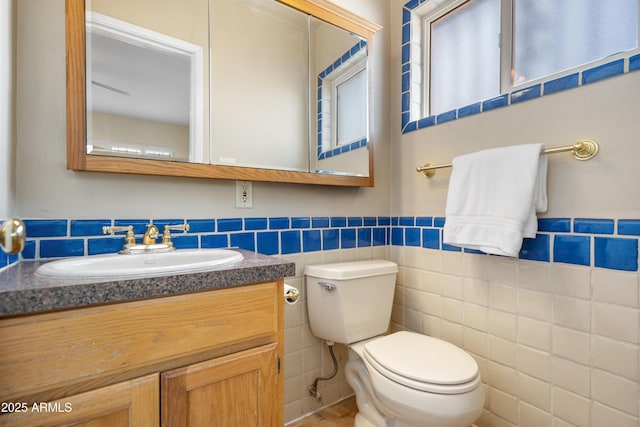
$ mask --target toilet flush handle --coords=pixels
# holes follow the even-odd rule
[[[323,286],[327,292],[331,292],[336,289],[336,285],[332,283],[326,282],[318,282],[318,285]]]

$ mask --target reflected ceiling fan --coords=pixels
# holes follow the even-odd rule
[[[131,93],[117,88],[94,80],[92,80],[91,83],[96,86],[112,91],[121,95],[127,96],[131,96]]]

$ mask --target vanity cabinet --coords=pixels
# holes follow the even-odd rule
[[[270,282],[160,298],[0,319],[0,402],[5,402],[5,409],[23,407],[27,410],[0,414],[0,425],[157,426],[283,426],[283,375],[279,365],[283,347],[283,279]]]

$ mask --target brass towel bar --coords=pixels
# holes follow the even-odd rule
[[[550,154],[571,151],[574,158],[578,160],[588,160],[594,157],[599,152],[599,146],[597,142],[592,140],[581,140],[572,145],[546,149],[542,150],[542,154]],[[422,172],[427,177],[431,177],[435,175],[437,169],[453,167],[452,163],[434,165],[430,163],[416,167],[416,172]]]

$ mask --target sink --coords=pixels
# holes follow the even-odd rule
[[[236,251],[227,249],[196,249],[192,250],[179,250],[168,252],[140,254],[111,254],[68,258],[47,263],[39,267],[36,271],[36,275],[51,277],[80,278],[142,277],[165,275],[180,273],[190,273],[204,271],[218,267],[229,265],[240,261],[244,258],[242,254]]]

